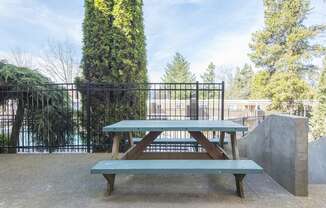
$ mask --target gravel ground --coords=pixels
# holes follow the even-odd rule
[[[253,207],[326,207],[326,185],[309,185],[309,197],[294,197],[265,174],[255,175],[248,175],[245,180],[245,199],[238,198],[235,192],[234,176],[230,175],[220,175],[214,176],[198,175],[147,176],[117,175],[115,189],[111,197],[106,195],[106,181],[101,175],[90,175],[90,168],[99,160],[110,158],[109,154],[32,154],[20,155],[0,155],[0,207],[20,208],[51,207],[63,207],[67,208],[80,207],[120,207],[124,208],[151,207],[155,208],[184,207],[199,207],[203,208],[208,207],[240,208]]]

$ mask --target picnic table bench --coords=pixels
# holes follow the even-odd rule
[[[243,180],[246,174],[250,174],[261,173],[263,169],[254,162],[250,160],[105,160],[97,163],[91,170],[91,174],[102,174],[107,179],[108,183],[108,192],[110,195],[114,188],[115,175],[118,174],[149,174],[151,175],[156,174],[160,175],[173,174],[218,174],[229,173],[233,174],[238,178],[236,186],[238,195],[242,197],[244,196],[243,189]]]
[[[108,185],[108,193],[111,194],[114,184],[115,174],[189,174],[210,174],[229,173],[235,175],[236,186],[237,192],[240,197],[244,197],[243,184],[243,180],[246,174],[262,172],[262,168],[253,161],[247,160],[239,160],[239,153],[236,136],[237,131],[247,131],[247,127],[241,125],[231,121],[193,120],[188,120],[184,121],[180,120],[125,120],[103,128],[103,131],[110,133],[110,137],[113,141],[112,152],[113,160],[99,162],[91,169],[91,173],[96,174],[102,174],[107,179]],[[181,152],[176,153],[162,152],[148,154],[145,150],[151,144],[160,136],[163,131],[187,131],[190,135],[206,152],[185,153]],[[119,152],[119,146],[121,135],[127,133],[132,144],[129,150],[120,157]],[[219,146],[209,141],[203,133],[209,131],[220,131]],[[230,134],[230,138],[232,151],[232,159],[223,149],[225,134]],[[130,132],[141,132],[146,132],[144,137],[135,145],[132,139]]]

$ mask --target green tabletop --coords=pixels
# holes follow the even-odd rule
[[[144,132],[149,131],[223,131],[228,132],[247,131],[248,128],[235,122],[223,120],[124,120],[105,127],[103,129],[104,132],[127,132],[140,131]]]

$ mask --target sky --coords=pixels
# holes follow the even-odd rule
[[[147,48],[148,68],[150,81],[160,81],[167,63],[171,60],[176,52],[180,52],[191,64],[191,71],[199,77],[211,61],[218,66],[227,66],[233,68],[250,62],[247,55],[249,51],[248,45],[252,33],[263,28],[263,0],[257,0],[178,0],[144,0],[144,18]],[[84,12],[83,0],[0,0],[0,37],[1,41],[0,48],[0,59],[9,57],[12,50],[18,48],[27,52],[36,59],[44,48],[49,40],[67,41],[75,47],[78,57],[81,57],[82,37],[82,24]],[[312,9],[306,24],[317,24],[326,23],[326,2],[322,0],[312,0]],[[326,43],[324,35],[317,40]]]

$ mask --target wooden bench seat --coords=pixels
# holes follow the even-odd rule
[[[243,179],[246,174],[251,174],[262,173],[263,169],[253,161],[249,160],[105,160],[97,163],[91,170],[91,174],[102,174],[107,179],[108,183],[108,191],[109,195],[113,191],[114,185],[115,174],[187,174],[224,174],[222,173],[234,174],[236,178],[236,182],[237,192],[240,197],[244,197],[244,194],[242,188]]]
[[[158,138],[154,140],[153,144],[195,144],[193,145],[197,144],[197,142],[194,138]],[[212,138],[211,140],[210,138],[211,143],[218,144],[219,144],[220,140],[219,138]],[[135,144],[139,143],[142,139],[142,138],[137,137],[132,139]],[[228,144],[228,142],[224,140],[224,144]]]

